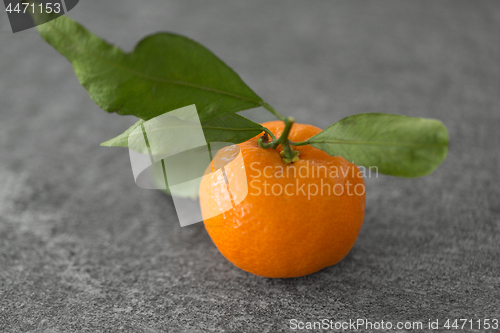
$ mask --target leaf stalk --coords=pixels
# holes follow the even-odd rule
[[[262,106],[267,110],[274,115],[280,120],[285,121],[286,117],[277,112],[272,106],[265,102],[264,101]]]

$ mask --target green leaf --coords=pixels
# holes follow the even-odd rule
[[[116,137],[109,140],[105,142],[101,143],[101,146],[116,147],[128,147],[128,140],[129,136],[136,128],[141,126],[144,122],[145,121],[141,119],[124,132]]]
[[[259,124],[252,121],[238,114],[228,114],[226,115],[216,117],[202,123],[202,128],[207,142],[228,142],[237,144],[249,140],[262,132],[266,129]]]
[[[116,112],[122,115],[134,115],[142,119],[147,120],[162,114],[195,103],[202,121],[219,116],[265,105],[263,100],[250,89],[235,72],[212,53],[200,44],[186,37],[169,33],[159,33],[147,37],[138,43],[133,52],[125,53],[120,49],[105,42],[66,16],[62,16],[36,27],[44,39],[71,62],[76,75],[91,97],[100,107],[109,112]],[[34,15],[35,22],[49,21],[52,14],[38,13]]]
[[[448,133],[446,128],[441,122],[437,120],[378,113],[368,113],[351,116],[343,119],[306,141],[311,145],[335,156],[341,156],[353,163],[367,167],[377,167],[380,173],[403,177],[419,177],[432,173],[440,163],[444,161],[448,150]]]
[[[235,144],[249,140],[265,130],[263,126],[237,114],[229,114],[216,117],[201,123],[205,138],[207,142],[224,142],[235,143]],[[118,147],[128,147],[129,135],[138,127],[146,121],[140,119],[126,131],[114,138],[102,143],[101,146]]]

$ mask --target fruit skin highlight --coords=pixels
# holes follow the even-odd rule
[[[214,208],[224,196],[221,189],[227,188],[222,177],[217,177],[212,171],[213,163],[220,159],[228,159],[235,150],[223,149],[219,151],[208,168],[200,186],[200,203],[206,230],[223,256],[239,268],[259,276],[278,278],[298,277],[310,274],[337,263],[345,257],[356,241],[364,220],[365,202],[364,181],[357,167],[343,158],[331,156],[325,152],[308,145],[293,147],[301,152],[299,161],[285,165],[280,155],[281,145],[276,149],[263,149],[257,146],[258,136],[239,144],[245,165],[248,188],[248,196],[232,209],[214,217],[206,218],[207,212]],[[288,139],[295,142],[305,141],[322,130],[312,125],[294,124]],[[261,124],[272,131],[276,138],[280,136],[284,128],[284,122],[274,121]],[[312,196],[308,191],[309,183],[313,189],[315,183],[320,190],[323,184],[325,193]],[[275,184],[275,193],[289,185],[288,192],[294,195],[275,195],[269,190]],[[336,188],[339,194],[341,184],[344,190],[340,195],[332,194],[328,195],[325,184],[329,184],[331,189]],[[262,185],[265,180],[268,184],[268,195],[264,195],[264,187],[259,194],[255,184]],[[231,164],[224,168],[228,175],[233,173]],[[303,186],[305,193],[297,190],[297,180]],[[337,177],[331,177],[330,170],[338,170]],[[297,168],[297,178],[291,169],[286,172],[286,168]],[[356,185],[360,195],[353,192]],[[304,168],[308,168],[310,172],[307,176]],[[325,175],[323,165],[328,171]],[[350,188],[350,196],[348,192],[348,183]]]

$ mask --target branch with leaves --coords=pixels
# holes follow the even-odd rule
[[[446,127],[438,120],[377,113],[359,114],[345,118],[304,142],[290,142],[286,134],[276,139],[268,129],[236,113],[237,112],[262,106],[280,120],[284,120],[289,131],[294,120],[280,114],[245,84],[238,74],[202,45],[188,38],[170,33],[158,33],[147,37],[140,41],[132,52],[126,53],[96,36],[66,16],[55,18],[47,17],[54,14],[38,13],[33,14],[35,22],[47,22],[36,27],[43,38],[70,61],[77,77],[90,96],[102,109],[122,115],[133,115],[141,119],[121,135],[101,144],[105,146],[117,146],[128,147],[128,135],[143,122],[173,110],[192,104],[196,105],[203,130],[207,142],[222,142],[241,143],[264,132],[271,136],[271,141],[260,139],[259,144],[263,149],[275,149],[279,144],[284,148],[283,159],[285,163],[292,163],[298,157],[292,146],[310,145],[336,156],[341,156],[353,163],[367,167],[377,166],[380,173],[402,177],[418,177],[432,173],[445,158],[448,150],[448,133]]]

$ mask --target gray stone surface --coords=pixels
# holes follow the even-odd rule
[[[69,14],[95,33],[128,50],[143,36],[161,30],[174,31],[202,42],[234,68],[255,91],[282,112],[305,122],[324,127],[348,115],[365,112],[385,112],[441,119],[448,127],[451,141],[448,159],[433,175],[418,179],[401,179],[383,176],[369,180],[365,223],[354,249],[341,263],[306,277],[294,279],[270,279],[254,276],[234,267],[220,255],[201,224],[180,228],[170,198],[160,192],[140,189],[133,183],[127,150],[99,147],[100,143],[124,131],[135,119],[102,112],[91,100],[76,79],[68,62],[42,41],[34,30],[11,34],[3,16],[0,24],[0,294],[0,332],[124,331],[129,332],[272,332],[289,330],[289,320],[345,320],[363,318],[394,321],[457,318],[500,318],[500,190],[498,185],[500,129],[500,2],[491,1],[219,1],[87,1],[82,2]]]

